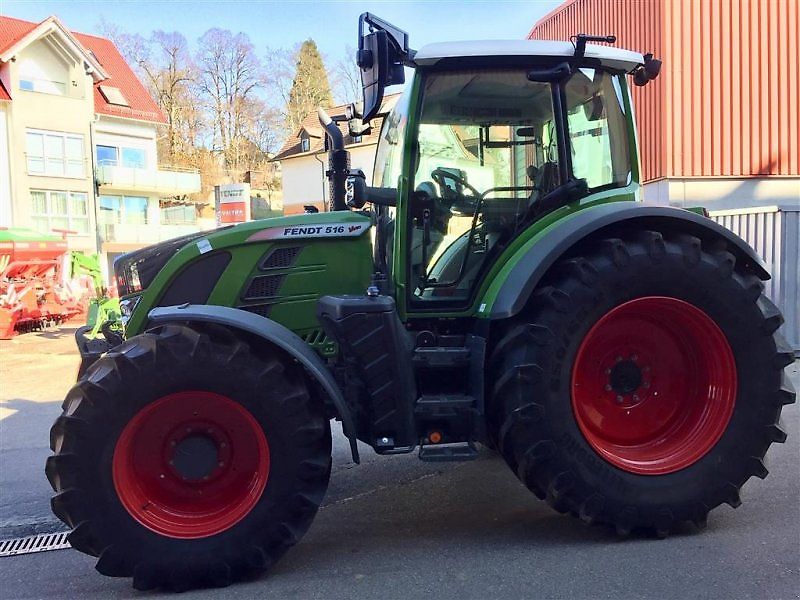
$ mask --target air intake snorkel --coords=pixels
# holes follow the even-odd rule
[[[336,211],[348,210],[345,202],[346,192],[346,181],[349,174],[349,153],[344,148],[344,137],[334,121],[323,109],[319,107],[318,112],[319,121],[325,131],[328,150],[328,169],[325,174],[329,181],[329,194],[331,210]]]

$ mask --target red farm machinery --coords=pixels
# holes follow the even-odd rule
[[[99,282],[99,269],[93,268],[87,263],[97,261],[78,253],[70,253],[64,232],[62,238],[25,229],[13,228],[0,228],[0,339],[9,339],[16,334],[41,329],[49,325],[57,325],[86,313],[89,300],[95,297]]]

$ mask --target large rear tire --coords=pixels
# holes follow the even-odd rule
[[[195,329],[170,324],[132,338],[93,364],[69,393],[50,435],[53,454],[47,461],[46,474],[57,495],[51,500],[54,513],[73,529],[68,538],[74,548],[99,558],[96,569],[108,576],[133,577],[133,586],[141,590],[162,587],[178,591],[197,587],[220,586],[255,575],[272,564],[306,532],[326,491],[330,470],[331,437],[323,406],[309,395],[302,371],[276,349],[253,349],[223,328]]]
[[[648,529],[664,537],[679,522],[690,521],[702,527],[709,511],[722,503],[739,506],[741,486],[752,476],[767,476],[763,459],[770,444],[786,440],[778,421],[782,405],[795,401],[794,392],[783,370],[793,356],[777,331],[783,320],[774,305],[763,295],[763,284],[746,264],[737,264],[734,254],[692,236],[649,231],[622,233],[617,237],[589,242],[558,264],[532,298],[523,315],[508,326],[491,355],[495,378],[489,418],[503,456],[521,480],[559,512],[569,512],[589,523],[609,523],[624,535],[635,529]]]

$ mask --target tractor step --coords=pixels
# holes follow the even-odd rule
[[[478,452],[476,446],[471,442],[456,443],[435,445],[420,445],[419,460],[430,462],[449,462],[473,460],[478,457]]]
[[[445,418],[463,415],[471,410],[475,406],[475,401],[473,397],[468,395],[444,394],[438,394],[436,395],[424,395],[418,398],[415,405],[415,413],[417,416],[430,418]]]
[[[448,368],[463,367],[469,365],[470,355],[470,349],[462,346],[450,347],[438,346],[440,347],[419,347],[414,350],[413,360],[414,366],[429,368]]]

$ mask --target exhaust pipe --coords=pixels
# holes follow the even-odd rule
[[[342,133],[329,115],[323,109],[319,107],[318,116],[320,123],[324,129],[328,140],[329,152],[328,168],[326,175],[329,181],[329,195],[332,211],[347,210],[345,199],[346,195],[346,181],[349,174],[349,154],[344,148],[344,139]]]

